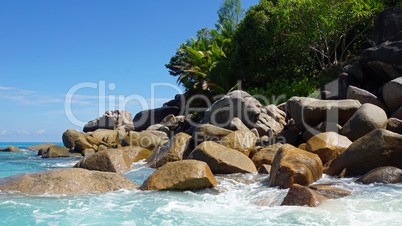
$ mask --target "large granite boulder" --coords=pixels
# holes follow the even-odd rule
[[[333,122],[342,125],[348,121],[352,116],[361,106],[360,102],[356,100],[320,100],[311,98],[301,97],[291,97],[287,102],[286,107],[287,111],[294,120],[296,128],[300,131],[303,131],[307,129],[315,126],[324,121]]]
[[[80,153],[76,153],[71,149],[66,148],[56,145],[52,145],[54,146],[51,146],[43,153],[42,158],[49,158],[68,157],[78,157],[83,155]]]
[[[140,112],[135,115],[133,121],[134,127],[136,131],[141,131],[146,129],[151,125],[160,123],[165,117],[171,114],[177,116],[180,112],[180,108],[176,106],[166,106],[164,107],[146,110]]]
[[[207,163],[211,170],[215,174],[220,174],[243,173],[253,173],[258,172],[253,162],[246,156],[238,151],[224,146],[215,142],[211,141],[205,141],[196,147],[190,154],[188,158],[203,161]]]
[[[148,177],[144,182],[140,188],[142,190],[184,190],[199,189],[215,187],[217,183],[210,169],[206,163],[201,161],[193,160],[181,160],[183,161],[170,162],[161,167]]]
[[[127,146],[125,147],[121,147],[116,149],[121,150],[125,152],[133,163],[142,160],[149,158],[152,154],[153,153],[149,150],[145,148],[133,146]]]
[[[372,40],[378,45],[390,39],[395,36],[398,32],[402,30],[402,6],[398,5],[400,6],[391,7],[384,10],[377,15],[375,21],[373,31]]]
[[[281,204],[282,206],[286,205],[291,206],[303,206],[314,207],[318,205],[324,201],[328,199],[329,198],[307,187],[297,184],[293,184],[290,188],[286,196]]]
[[[24,173],[0,179],[0,191],[17,191],[30,194],[79,194],[99,192],[104,193],[122,189],[132,190],[138,188],[136,184],[127,178],[121,175],[115,173],[91,171],[85,169],[70,168],[66,169],[56,169],[34,173]]]
[[[250,129],[257,128],[261,136],[264,135],[270,129],[274,130],[277,135],[283,128],[283,125],[278,121],[277,121],[268,114],[267,109],[264,109],[260,102],[245,91],[237,90],[227,94],[212,104],[210,108],[207,109],[202,120],[203,123],[209,123],[223,128],[230,129],[232,120],[236,117],[240,119],[244,125]],[[280,111],[278,108],[274,114]]]
[[[12,146],[7,146],[9,147],[2,148],[1,147],[0,152],[20,152],[20,149],[18,147]]]
[[[383,86],[382,93],[383,98],[385,103],[391,112],[393,112],[399,109],[402,105],[402,76],[398,78],[394,79]],[[401,63],[401,69],[402,67],[402,61]],[[402,55],[402,51],[401,49],[401,53]],[[402,44],[401,46],[402,49]],[[401,42],[402,43],[402,39]]]
[[[340,132],[343,135],[347,137],[351,140],[354,141],[368,133],[373,130],[378,129],[385,129],[387,125],[387,121],[388,119],[386,114],[383,109],[377,106],[372,104],[367,103],[362,105],[342,128]]]
[[[248,156],[251,150],[254,146],[256,141],[256,137],[254,133],[247,129],[248,130],[241,130],[235,131],[229,134],[221,139],[220,143],[225,146],[239,151],[247,156]]]
[[[402,182],[402,169],[396,168],[398,167],[388,166],[383,166],[385,167],[380,167],[372,170],[367,173],[358,179],[357,182],[364,183],[362,184],[381,183],[387,184],[390,183],[398,183]]]
[[[153,151],[159,147],[168,140],[168,136],[164,132],[158,131],[142,131],[140,132],[130,131],[126,136],[123,141],[123,145],[126,146],[138,146],[149,149],[149,150]]]
[[[65,147],[68,148],[74,149],[75,145],[75,142],[78,137],[80,137],[84,136],[84,134],[76,130],[72,129],[69,129],[65,131],[62,136],[62,140]]]
[[[378,97],[368,91],[359,88],[354,86],[350,85],[347,90],[347,99],[353,99],[357,100],[362,104],[369,103],[377,106],[381,108],[386,112],[388,111],[388,110],[384,103],[377,98]]]
[[[283,144],[281,143],[275,143],[277,144],[270,145],[257,151],[254,152],[256,153],[251,153],[250,156],[251,159],[255,165],[257,169],[261,167],[264,163],[265,164],[271,165],[275,157],[275,156],[279,149],[283,147]]]
[[[306,186],[312,183],[321,178],[323,171],[323,165],[318,155],[299,149],[289,144],[285,144],[276,154],[271,166],[270,179],[270,187],[278,186],[281,188],[289,188],[294,184],[298,184]]]
[[[364,67],[366,74],[370,77],[372,81],[376,81],[377,83],[386,82],[397,78],[402,76],[402,61],[401,57],[402,51],[402,30],[400,32],[387,41],[377,46],[365,50],[359,55],[359,60]]]
[[[373,169],[383,166],[394,166],[402,169],[402,135],[383,129],[378,129],[372,131],[354,142],[342,153],[332,161],[328,165],[324,172],[330,175],[338,175],[342,172],[344,172],[345,176],[353,176],[362,175]]]
[[[118,128],[119,127],[127,125],[131,126],[132,124],[132,115],[129,111],[123,110],[109,110],[111,111],[106,111],[103,115],[91,121],[84,125],[83,131],[86,132],[94,131],[98,129],[108,129],[113,130]]]
[[[76,168],[85,168],[85,169],[102,171],[111,172],[124,173],[130,169],[132,162],[129,156],[123,150],[115,149],[108,149],[103,151],[97,152],[97,153],[83,159],[74,166]]]
[[[315,136],[308,140],[306,144],[306,151],[313,153],[318,155],[323,163],[324,164],[334,159],[349,147],[353,143],[346,137],[338,134],[334,132],[325,132],[327,133],[322,133]]]
[[[183,160],[183,155],[188,145],[189,139],[190,141],[191,136],[185,133],[178,133],[168,142],[164,144],[161,148],[153,152],[151,156],[147,159],[148,164],[150,164],[150,167],[154,168],[158,168],[164,165],[169,162],[180,161],[178,160]]]

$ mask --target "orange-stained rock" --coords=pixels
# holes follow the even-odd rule
[[[328,199],[329,198],[307,187],[302,186],[298,184],[293,184],[290,188],[287,195],[286,196],[281,205],[300,206],[305,206],[314,207],[318,205],[324,201]]]
[[[149,150],[148,149],[136,146],[128,146],[119,148],[117,149],[122,150],[128,155],[132,162],[137,162],[141,160],[146,159],[152,155],[152,152]]]
[[[220,143],[225,146],[239,151],[247,156],[248,156],[251,150],[254,146],[257,138],[256,135],[249,130],[239,130],[231,133],[221,139]]]
[[[383,166],[392,166],[402,168],[402,135],[383,129],[378,129],[372,131],[354,142],[343,152],[337,157],[326,165],[325,173],[331,175],[338,175],[344,172],[344,176],[353,176],[362,175],[376,168]]]
[[[353,143],[346,137],[338,134],[334,132],[325,132],[314,136],[307,141],[306,146],[306,151],[314,153],[318,155],[324,164],[334,159],[349,147]]]
[[[128,171],[130,168],[132,163],[129,156],[122,150],[114,149],[108,149],[103,151],[97,152],[97,153],[83,159],[74,166],[76,168],[85,168],[85,169],[102,171],[122,173]]]
[[[312,189],[321,194],[328,197],[333,198],[339,198],[343,197],[348,196],[351,194],[351,191],[341,188],[339,187],[345,184],[341,183],[342,182],[331,182],[333,183],[315,184],[309,185],[308,188]]]
[[[183,155],[188,143],[191,136],[185,133],[178,133],[167,143],[166,143],[159,149],[154,151],[151,156],[147,159],[147,161],[150,165],[150,167],[154,168],[158,168],[162,166],[168,162],[183,160]]]
[[[215,187],[217,183],[210,169],[206,163],[201,161],[193,160],[180,160],[182,161],[169,162],[164,165],[157,170],[146,179],[140,188],[142,190],[186,190],[208,188]]]
[[[289,188],[294,184],[298,184],[306,186],[312,183],[321,178],[323,171],[323,166],[321,161],[318,155],[299,149],[289,144],[285,144],[277,153],[271,166],[270,179],[270,187],[278,186],[282,188]]]
[[[273,161],[278,150],[283,147],[283,144],[279,143],[277,143],[264,148],[256,152],[255,153],[251,158],[251,159],[254,163],[256,167],[256,168],[260,168],[263,164],[267,164],[271,165]]]
[[[193,152],[190,152],[189,159],[194,159],[206,162],[214,174],[219,174],[242,173],[252,173],[257,172],[256,168],[254,164],[248,157],[236,150],[234,150],[212,141],[205,141],[196,147]]]

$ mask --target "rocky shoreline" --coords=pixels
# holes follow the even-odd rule
[[[62,134],[64,147],[48,144],[29,147],[44,158],[84,156],[72,169],[59,169],[30,174],[20,174],[0,179],[0,190],[39,194],[47,193],[52,194],[106,192],[122,189],[159,190],[186,190],[210,188],[218,185],[214,175],[240,173],[269,173],[269,186],[290,190],[281,205],[316,206],[326,200],[347,196],[351,192],[342,188],[341,182],[326,184],[314,184],[324,174],[340,177],[357,177],[357,181],[363,184],[378,183],[402,183],[402,60],[402,32],[386,30],[376,29],[377,46],[363,51],[358,61],[339,75],[336,88],[321,91],[323,99],[292,97],[285,104],[263,106],[256,98],[241,90],[230,92],[213,103],[205,112],[200,120],[194,121],[188,111],[184,95],[178,95],[160,108],[141,111],[133,117],[130,112],[118,110],[110,111],[86,124],[81,132],[69,129]],[[132,164],[144,159],[156,171],[139,186],[121,174],[129,171]],[[379,17],[390,21],[395,12],[402,12],[402,6],[385,10]],[[18,148],[11,146],[0,150],[16,152]],[[384,26],[385,22],[377,19],[375,27]]]

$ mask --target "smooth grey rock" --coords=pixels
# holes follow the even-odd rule
[[[350,140],[354,141],[370,132],[371,131],[377,129],[385,129],[387,125],[387,121],[388,119],[386,114],[383,109],[377,106],[372,104],[367,103],[362,105],[342,128],[340,132],[342,135],[347,136]]]
[[[111,111],[106,111],[103,115],[91,121],[84,125],[83,131],[86,132],[94,131],[98,129],[109,129],[113,130],[119,128],[117,127],[128,125],[132,125],[132,115],[129,111],[123,110],[109,110]]]
[[[349,86],[347,92],[347,99],[353,99],[358,100],[361,104],[370,103],[377,106],[381,108],[382,108],[386,113],[388,110],[384,103],[383,103],[373,94],[368,91],[359,88],[354,86]]]
[[[385,84],[382,90],[382,95],[385,103],[390,111],[391,112],[393,112],[399,109],[402,105],[402,77],[399,77]],[[401,53],[402,55],[402,50]]]

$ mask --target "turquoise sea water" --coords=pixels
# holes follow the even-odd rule
[[[112,224],[129,225],[307,225],[402,225],[402,184],[386,185],[382,184],[364,185],[354,183],[354,178],[342,179],[343,187],[352,191],[350,196],[335,200],[328,200],[316,208],[279,206],[288,191],[286,189],[268,188],[268,175],[248,174],[244,175],[237,174],[228,176],[217,176],[218,186],[212,189],[193,191],[132,191],[122,190],[104,194],[66,195],[38,195],[8,194],[0,193],[0,225],[108,225]],[[0,153],[0,178],[24,172],[34,172],[59,168],[68,168],[73,166],[80,158],[41,159],[36,152],[23,149],[20,153]],[[134,163],[131,170],[124,175],[138,184],[142,183],[154,170],[147,167],[144,162]],[[29,143],[0,143],[0,148],[13,145],[21,148],[37,144]],[[317,183],[339,181],[339,180],[325,175]]]

